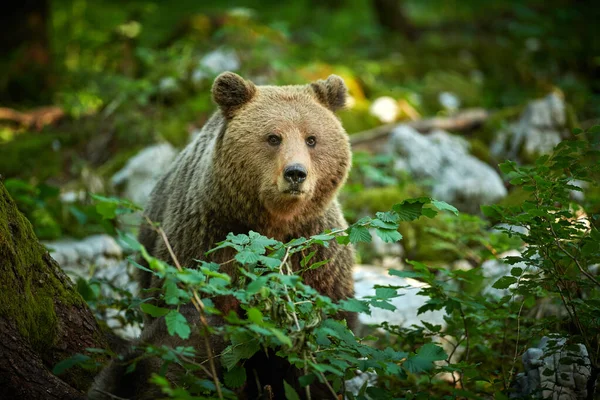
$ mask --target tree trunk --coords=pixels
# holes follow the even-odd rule
[[[97,371],[74,367],[69,369],[59,377],[52,374],[51,370],[60,361],[79,353],[84,353],[86,348],[108,348],[106,340],[93,315],[82,298],[75,290],[71,282],[37,239],[29,222],[19,211],[0,180],[0,399],[78,399],[83,398]]]
[[[49,31],[50,11],[49,0],[21,0],[9,2],[3,6],[0,15],[0,101],[7,102],[31,101],[31,99],[43,100],[50,85],[50,75],[51,55],[48,29]]]
[[[393,32],[401,33],[405,37],[410,40],[414,40],[418,38],[418,31],[405,15],[401,0],[374,0],[372,2],[375,13],[380,25]]]

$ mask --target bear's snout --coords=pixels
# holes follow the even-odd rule
[[[284,170],[284,179],[288,182],[295,185],[299,184],[305,181],[308,173],[307,169],[301,164],[293,164],[287,166]]]

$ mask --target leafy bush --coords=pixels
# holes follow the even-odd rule
[[[571,201],[571,190],[582,190],[572,184],[573,180],[597,182],[600,175],[598,140],[599,127],[587,131],[587,140],[581,139],[560,143],[552,155],[542,157],[532,166],[518,166],[510,161],[500,166],[514,184],[531,193],[530,199],[514,207],[489,206],[482,209],[492,221],[504,223],[494,231],[486,231],[479,221],[470,220],[474,230],[448,250],[462,253],[468,241],[477,243],[470,263],[475,266],[519,244],[522,248],[519,256],[506,258],[507,272],[490,287],[486,284],[484,268],[448,268],[409,261],[410,269],[388,271],[391,276],[415,279],[424,284],[418,293],[428,298],[418,312],[445,310],[445,327],[423,321],[421,326],[402,327],[384,323],[365,337],[356,337],[342,321],[332,318],[342,312],[369,313],[372,308],[395,310],[393,299],[402,295],[403,286],[384,285],[375,287],[375,296],[335,303],[302,282],[303,271],[323,267],[322,263],[311,263],[315,246],[327,246],[332,239],[342,244],[370,242],[370,228],[385,242],[400,241],[399,223],[435,217],[439,210],[457,211],[450,205],[424,197],[404,201],[395,205],[391,211],[377,213],[375,218],[365,217],[345,229],[335,229],[307,238],[297,238],[285,244],[253,232],[229,236],[208,253],[232,247],[236,256],[227,263],[237,263],[239,275],[234,277],[221,273],[217,264],[200,260],[196,268],[182,267],[174,257],[170,263],[153,258],[131,235],[120,233],[121,242],[140,253],[149,265],[149,271],[164,280],[163,290],[152,295],[163,306],[142,302],[138,310],[154,317],[163,317],[170,335],[189,338],[192,330],[179,308],[190,301],[205,322],[207,316],[219,313],[212,300],[215,296],[232,296],[242,304],[243,313],[225,315],[223,326],[201,326],[201,333],[221,335],[231,344],[217,357],[225,371],[223,383],[217,380],[213,360],[206,366],[195,358],[199,349],[188,347],[171,348],[152,346],[141,347],[143,357],[161,357],[165,366],[175,363],[188,372],[185,386],[176,386],[158,373],[151,378],[169,398],[235,398],[235,391],[249,378],[243,364],[256,353],[270,350],[305,372],[299,383],[305,387],[318,382],[326,384],[334,398],[344,390],[344,382],[361,370],[377,374],[377,384],[369,387],[366,382],[358,393],[344,393],[350,399],[435,398],[507,398],[519,364],[519,355],[545,335],[553,334],[566,338],[568,345],[583,344],[589,352],[594,380],[599,370],[600,308],[598,275],[593,266],[600,263],[600,235],[597,214],[585,215],[584,207]],[[108,198],[99,198],[98,210],[106,219],[135,208],[130,203]],[[287,261],[290,255],[298,252],[304,254],[301,271],[291,271]],[[453,241],[457,232],[437,232],[440,243]],[[287,399],[300,398],[290,382],[286,382]],[[91,360],[80,355],[78,360],[66,360],[59,368]],[[565,356],[560,363],[569,364],[582,362]],[[155,225],[156,230],[168,241],[160,227]]]

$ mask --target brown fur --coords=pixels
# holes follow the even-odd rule
[[[154,189],[146,212],[150,219],[161,224],[180,263],[188,267],[195,266],[194,258],[222,263],[232,258],[231,252],[218,251],[207,257],[205,253],[232,232],[238,234],[252,230],[284,242],[300,236],[306,237],[334,228],[342,228],[347,226],[335,197],[346,178],[352,160],[347,134],[333,113],[345,104],[346,88],[341,78],[335,76],[304,86],[257,86],[233,73],[227,72],[216,78],[212,91],[214,100],[221,108],[210,119],[196,138],[183,151]],[[304,282],[336,301],[353,296],[352,264],[353,254],[351,247],[338,245],[334,240],[328,248],[320,247],[312,261],[331,260],[326,266],[303,273]],[[172,262],[164,242],[149,226],[142,226],[140,241],[154,257]],[[284,194],[291,184],[282,177],[285,166],[302,163],[308,171],[306,179],[300,187],[301,195]],[[170,342],[162,318],[154,321],[148,320],[142,339],[154,343]],[[142,273],[138,278],[142,288],[159,287],[161,282],[147,273]],[[283,139],[278,147],[268,143],[268,135],[277,134]],[[224,301],[216,304],[223,310],[236,307],[235,302]],[[291,258],[293,269],[299,270],[300,255]],[[312,148],[305,143],[309,136],[316,137],[316,145]],[[186,343],[202,350],[199,338]],[[235,266],[228,263],[224,272],[235,274]],[[190,313],[187,319],[197,324],[197,316]],[[217,355],[222,349],[224,344],[214,343]],[[216,317],[211,323],[220,323]]]

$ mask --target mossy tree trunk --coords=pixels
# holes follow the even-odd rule
[[[71,282],[37,239],[29,222],[19,211],[0,181],[0,399],[76,399],[83,398],[97,371],[89,371],[75,366],[59,377],[52,374],[52,369],[59,361],[79,353],[85,353],[86,348],[108,348],[105,338],[93,315],[82,298],[75,290]]]

